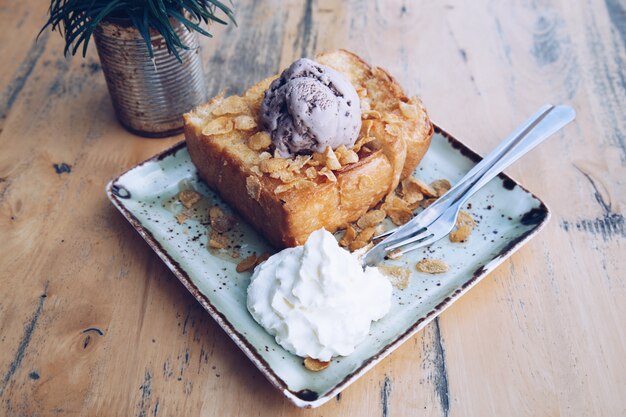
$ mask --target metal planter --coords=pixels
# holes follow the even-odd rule
[[[189,49],[179,51],[182,63],[173,55],[169,53],[162,36],[157,31],[151,31],[154,59],[150,58],[147,47],[138,30],[128,21],[107,21],[100,24],[94,32],[94,37],[103,70],[117,118],[123,126],[133,133],[149,137],[162,137],[180,133],[182,129],[182,114],[207,100],[207,89],[201,61],[197,34],[191,31],[178,21],[171,21],[181,40]]]

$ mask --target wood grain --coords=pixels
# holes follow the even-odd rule
[[[545,230],[445,313],[335,399],[317,410],[298,410],[273,389],[107,201],[103,189],[110,178],[180,139],[147,140],[127,133],[116,123],[94,49],[84,58],[62,58],[62,41],[57,34],[44,33],[36,43],[35,37],[45,17],[45,2],[0,0],[0,201],[0,374],[0,415],[95,415],[176,416],[180,415],[459,416],[626,416],[626,315],[625,208],[626,150],[626,7],[622,0],[432,2],[329,0],[238,2],[238,27],[213,27],[215,38],[201,41],[211,94],[224,89],[235,93],[288,65],[296,57],[339,47],[350,49],[395,75],[408,92],[420,95],[436,122],[483,154],[493,147],[509,130],[544,102],[569,103],[578,111],[577,121],[508,171],[546,201],[555,214]]]

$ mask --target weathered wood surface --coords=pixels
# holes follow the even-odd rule
[[[622,0],[558,1],[370,1],[238,1],[239,28],[215,28],[215,39],[202,41],[210,89],[238,91],[304,55],[339,47],[351,49],[395,75],[408,91],[422,96],[434,120],[480,152],[488,151],[517,123],[545,102],[570,103],[579,111],[577,121],[508,171],[547,202],[555,214],[546,229],[440,317],[327,405],[313,411],[296,409],[273,388],[217,326],[106,199],[103,188],[110,178],[180,139],[149,140],[133,136],[122,129],[115,120],[94,49],[86,59],[64,59],[59,35],[44,33],[37,43],[33,40],[44,18],[46,2],[1,0],[0,9],[0,219],[0,415],[223,416],[237,415],[396,416],[613,416],[626,415],[626,233],[624,223],[626,164],[626,5]]]

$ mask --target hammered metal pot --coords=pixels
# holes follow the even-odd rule
[[[183,127],[182,114],[207,101],[207,90],[199,52],[198,38],[196,32],[191,31],[178,21],[172,21],[175,30],[181,40],[189,49],[179,51],[182,63],[172,54],[168,53],[163,37],[155,31],[151,32],[154,60],[150,58],[145,42],[136,28],[128,21],[107,21],[100,24],[94,32],[94,37],[103,70],[117,118],[123,126],[133,133],[149,137],[162,137],[180,133]]]

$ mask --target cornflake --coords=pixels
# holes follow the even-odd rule
[[[457,229],[452,231],[449,235],[449,241],[456,243],[462,242],[467,240],[471,234],[473,227],[475,227],[476,223],[469,213],[461,210],[458,215],[457,219],[456,224]]]
[[[261,183],[259,179],[255,176],[250,175],[246,179],[246,189],[249,196],[255,200],[259,200],[261,192]]]
[[[370,133],[374,123],[373,120],[366,120],[362,122],[362,131],[364,131],[365,135],[364,133],[363,137],[369,137],[370,135]]]
[[[401,131],[400,127],[395,124],[386,124],[385,127],[385,131],[389,134],[393,136],[401,136]]]
[[[299,172],[309,161],[312,157],[309,155],[297,155],[293,160],[289,160],[289,164],[288,168],[290,171]]]
[[[379,271],[388,277],[391,284],[395,287],[401,289],[406,289],[408,286],[410,278],[410,271],[406,268],[401,267],[383,266],[378,266]]]
[[[330,361],[326,362],[321,361],[310,357],[306,357],[303,362],[305,368],[309,370],[314,372],[318,372],[325,369],[329,366],[331,362]]]
[[[437,193],[437,197],[441,197],[444,194],[451,189],[451,183],[446,179],[440,179],[433,181],[430,185]]]
[[[260,264],[266,261],[272,255],[268,252],[263,252],[257,259],[256,265],[255,266]]]
[[[257,127],[256,121],[255,121],[253,117],[246,115],[239,115],[234,118],[234,126],[236,130],[251,130]]]
[[[247,102],[242,97],[238,96],[229,96],[220,103],[212,112],[214,115],[219,116],[230,114],[238,114],[247,113],[249,110]]]
[[[349,150],[344,146],[346,145],[342,145],[334,151],[337,156],[341,165],[343,166],[349,164],[358,162],[359,158],[357,153],[353,150]]]
[[[214,135],[229,133],[233,130],[233,123],[231,119],[227,117],[219,117],[212,120],[206,125],[203,127],[202,134],[207,136]]]
[[[236,271],[240,273],[253,269],[256,265],[258,258],[254,252],[253,254],[247,257],[240,262],[236,267]]]
[[[258,165],[254,165],[250,167],[250,170],[255,174],[259,176],[262,176],[263,174],[260,169]]]
[[[419,202],[423,200],[424,198],[423,194],[419,192],[409,192],[404,195],[403,200],[407,202],[410,206],[414,205]]]
[[[298,189],[304,188],[309,186],[313,184],[310,181],[302,179],[285,184],[282,184],[277,186],[274,191],[275,194],[278,194],[283,193],[293,188]]]
[[[318,171],[319,175],[324,176],[332,182],[337,182],[337,179],[333,172],[327,167],[324,167]]]
[[[178,195],[178,199],[183,205],[185,207],[189,209],[199,202],[201,198],[200,194],[192,190],[182,190]]]
[[[264,160],[272,158],[272,155],[268,152],[263,152],[259,154],[259,160],[263,161]]]
[[[226,215],[219,207],[215,206],[209,209],[209,214],[210,222],[212,229],[220,233],[224,233],[229,231],[233,228],[236,223],[236,221],[233,217]]]
[[[287,160],[283,158],[278,158],[274,157],[274,158],[265,159],[260,162],[259,166],[261,171],[265,173],[272,173],[280,170],[284,170],[289,164]]]
[[[392,208],[387,210],[387,214],[395,225],[399,226],[404,224],[408,222],[412,219],[413,215],[410,209],[398,209]]]
[[[358,235],[356,239],[357,240],[368,242],[372,239],[375,234],[376,234],[377,230],[375,227],[371,226],[371,227],[364,228]]]
[[[325,165],[328,169],[333,170],[337,170],[341,168],[341,164],[338,159],[335,153],[330,146],[327,146],[324,153],[325,159]]]
[[[369,136],[369,130],[366,135],[359,138],[353,147],[353,151],[357,152],[365,145],[375,140],[375,137]]]
[[[305,176],[306,174],[307,178],[312,179],[316,178],[318,174],[317,170],[313,167],[308,167],[305,171]]]
[[[309,160],[306,165],[310,166],[311,167],[317,167],[321,165],[321,163],[313,158],[314,159]],[[315,155],[314,153],[313,155]]]
[[[359,249],[363,248],[369,245],[372,245],[371,240],[376,233],[380,231],[377,227],[367,227],[357,234],[353,241],[348,244],[349,248],[352,252]]]
[[[351,252],[353,252],[359,249],[361,249],[365,247],[370,244],[368,241],[359,240],[357,239],[350,243],[349,248]]]
[[[353,150],[349,150],[340,160],[341,163],[345,165],[350,164],[356,163],[359,161],[359,157],[357,153]]]
[[[296,180],[296,178],[293,172],[287,170],[281,169],[283,170],[278,170],[273,172],[269,174],[271,178],[278,179],[282,182],[284,183],[288,183],[292,182]]]
[[[408,207],[407,203],[394,194],[389,194],[385,199],[384,203],[381,205],[381,209],[386,211],[391,208],[403,208],[401,209],[408,208]]]
[[[364,110],[366,111],[362,111],[362,118],[365,119],[381,119],[381,113],[375,110]]]
[[[420,180],[412,176],[410,176],[402,181],[402,187],[403,191],[405,190],[409,190],[412,188],[420,192],[425,196],[430,197],[438,197],[438,193],[434,188]]]
[[[449,240],[454,243],[456,243],[463,242],[467,240],[471,234],[472,228],[466,225],[463,225],[452,231],[449,235]]]
[[[387,195],[387,197],[381,207],[381,209],[385,211],[395,225],[401,225],[407,223],[413,216],[413,214],[407,203],[393,194]]]
[[[341,145],[334,150],[335,154],[336,154],[337,158],[341,158],[343,154],[347,152],[348,150],[345,145]]]
[[[371,110],[371,102],[369,98],[363,96],[359,96],[360,98],[360,105],[362,112],[366,112],[370,110]]]
[[[476,224],[476,223],[472,216],[467,212],[463,210],[460,210],[457,218],[456,225],[458,226],[467,225],[473,228]]]
[[[429,199],[425,199],[420,202],[420,206],[423,208],[427,208],[428,207],[437,200],[435,199],[437,198],[427,198]]]
[[[428,259],[424,258],[416,264],[416,269],[421,272],[432,274],[438,274],[447,272],[449,268],[447,264],[443,260],[435,259]]]
[[[182,213],[178,213],[180,214],[176,214],[175,217],[178,223],[179,224],[183,224],[189,218],[186,214]]]
[[[357,224],[361,229],[365,229],[379,224],[385,219],[386,215],[383,210],[370,210],[358,219]]]
[[[399,107],[400,111],[403,115],[404,116],[409,119],[417,119],[419,115],[418,109],[416,105],[414,104],[407,103],[400,101],[399,103]]]
[[[395,124],[402,123],[402,119],[400,117],[393,113],[384,113],[386,114],[382,117],[382,121],[391,124]]]
[[[312,155],[312,160],[308,164],[316,166],[320,165],[324,165],[326,160],[326,157],[324,153],[314,152]]]
[[[416,184],[412,183],[410,177],[402,181],[401,185],[402,185],[399,193],[403,196],[403,200],[410,206],[424,199],[424,196],[419,189]]]
[[[265,131],[261,131],[256,133],[248,138],[248,142],[247,143],[249,148],[256,151],[264,150],[268,148],[271,144],[271,138],[269,134]]]
[[[227,247],[229,243],[229,242],[228,238],[224,235],[221,234],[214,230],[212,230],[210,234],[208,244],[209,248],[216,249],[222,249]]]
[[[356,237],[357,233],[355,228],[351,225],[348,225],[344,234],[342,238],[340,239],[339,244],[343,247],[347,247],[353,242]]]

